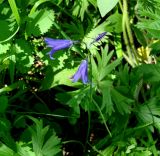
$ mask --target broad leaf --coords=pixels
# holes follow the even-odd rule
[[[115,7],[118,2],[118,0],[97,0],[97,4],[102,17],[103,17],[110,11]]]

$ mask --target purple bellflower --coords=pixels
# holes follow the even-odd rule
[[[106,36],[107,32],[102,32],[104,33],[98,34],[98,36],[89,44],[92,45],[94,43],[99,41]]]
[[[73,82],[77,82],[80,78],[82,80],[83,84],[87,84],[88,82],[88,61],[87,60],[83,60],[80,65],[76,73],[71,77],[72,81]]]
[[[96,42],[100,41],[103,37],[106,37],[104,36],[108,33],[106,32],[104,32],[100,34],[95,38],[94,42],[95,41]]]
[[[57,39],[45,38],[45,40],[44,40],[47,45],[47,47],[51,47],[52,48],[50,52],[46,54],[49,54],[51,60],[52,59],[53,61],[54,58],[52,56],[55,52],[63,49],[70,48],[74,43],[78,43],[80,41],[76,41],[61,39]]]

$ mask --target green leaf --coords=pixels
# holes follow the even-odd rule
[[[136,70],[135,74],[141,76],[141,77],[143,76],[144,81],[147,82],[156,82],[160,81],[160,63],[156,63],[158,64],[144,64],[138,67]]]
[[[0,96],[0,113],[5,113],[6,110],[8,106],[8,100],[7,96]]]
[[[0,144],[0,156],[13,156],[14,155],[14,151],[10,148],[4,144]]]
[[[97,0],[97,4],[101,15],[103,17],[110,11],[115,7],[118,2],[118,0]]]
[[[84,13],[86,12],[89,5],[88,0],[81,0],[80,4],[79,1],[74,1],[73,9],[72,13],[74,16],[78,16],[81,17],[81,21],[83,21],[84,17]]]
[[[17,145],[17,154],[13,155],[16,156],[36,156],[34,152],[33,152],[31,147],[26,143],[20,142],[18,142]]]
[[[42,10],[34,12],[29,18],[27,23],[26,30],[27,35],[30,36],[34,35],[35,36],[40,36],[48,31],[52,26],[54,22],[54,14],[53,10],[48,10],[44,9],[46,10]]]
[[[87,100],[89,92],[89,87],[87,87],[71,92],[69,92],[67,93],[72,95],[72,99],[71,97],[70,99],[67,103],[68,106],[71,107],[71,111],[70,114],[73,114],[71,115],[76,117],[74,118],[69,119],[70,123],[75,124],[77,120],[78,117],[79,119],[80,115],[80,107],[81,103],[83,105],[82,107],[86,109],[86,110],[91,109],[92,106],[88,108],[88,106],[84,105],[85,104],[83,103],[88,104],[88,98]]]
[[[110,114],[114,111],[113,104],[111,96],[111,92],[112,82],[108,80],[109,81],[105,80],[107,81],[101,81],[99,85],[102,93],[102,104],[101,108],[102,112],[104,110],[106,115],[106,113],[110,115],[112,115]]]
[[[17,41],[16,39],[16,43],[14,47],[13,48],[13,49],[16,54],[16,66],[19,71],[23,73],[26,73],[30,68],[33,65],[34,61],[34,57],[32,51],[31,45],[26,40],[22,39],[18,39]]]
[[[116,33],[121,33],[122,31],[122,14],[120,14],[117,12],[115,12],[115,13],[108,17],[107,20],[111,22],[111,25],[110,23],[112,31],[114,31]]]
[[[38,120],[32,117],[28,116],[29,118],[35,122],[35,125],[33,127],[29,127],[30,131],[31,131],[32,137],[33,151],[34,151],[36,156],[55,156],[61,151],[60,140],[55,134],[55,133],[52,134],[48,133],[49,129],[49,126],[43,127],[43,123],[42,120]],[[49,135],[48,137],[46,136]]]
[[[43,153],[43,155],[48,156],[56,156],[61,150],[59,144],[60,144],[60,140],[54,133],[46,142],[44,145],[42,149]]]
[[[6,43],[4,44],[0,44],[0,55],[6,53],[8,53],[6,52],[10,49],[11,45],[10,43]],[[1,57],[0,60],[1,62]]]
[[[50,67],[47,69],[46,76],[42,82],[41,89],[41,90],[45,90],[51,88],[52,88],[58,85],[62,85],[73,86],[80,85],[80,83],[79,82],[75,83],[74,84],[70,78],[74,75],[74,72],[75,74],[77,68],[69,69],[65,68],[65,69],[58,71],[60,72],[54,73],[54,71],[52,67]]]
[[[11,36],[13,32],[12,32],[10,27],[10,23],[8,23],[8,22],[4,20],[0,20],[0,42],[4,40],[5,40]]]
[[[134,101],[134,100],[127,97],[123,95],[115,89],[112,89],[111,92],[112,99],[114,103],[115,103],[117,108],[119,112],[119,113],[123,114],[126,113],[127,114],[131,112],[131,103],[135,102]]]
[[[151,50],[151,54],[156,55],[160,54],[160,41],[159,40],[155,42],[150,45]]]
[[[148,46],[147,45],[147,42],[143,32],[136,27],[133,27],[134,32],[139,43],[144,47]]]
[[[157,98],[152,98],[150,99],[143,104],[138,106],[137,116],[140,122],[142,122],[146,124],[147,123],[154,123],[155,127],[159,130],[160,130],[160,112],[159,99]],[[153,132],[153,128],[151,125],[150,127]]]
[[[99,81],[103,80],[106,76],[112,72],[121,62],[122,58],[118,58],[118,59],[114,61],[108,65],[101,68],[99,74]]]
[[[8,86],[1,88],[0,89],[0,93],[7,92],[11,91],[18,88],[24,88],[25,84],[24,81],[20,81],[16,82]]]

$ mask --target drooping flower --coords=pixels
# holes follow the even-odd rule
[[[51,47],[52,48],[50,52],[48,53],[50,57],[50,59],[54,59],[52,56],[55,52],[63,49],[69,48],[75,43],[79,42],[80,41],[76,41],[61,39],[55,39],[49,38],[45,38],[44,40],[47,45],[47,47]]]
[[[76,73],[71,77],[72,81],[73,82],[77,82],[80,78],[84,84],[88,83],[88,61],[87,60],[83,60],[80,65]]]

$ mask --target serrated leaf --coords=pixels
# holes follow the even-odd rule
[[[29,146],[28,145],[28,144],[22,142],[18,142],[17,145],[17,154],[14,155],[17,156],[36,156],[34,152],[33,152],[31,147]]]
[[[26,28],[26,32],[28,36],[33,36],[31,35],[38,36],[39,36],[45,33],[52,27],[54,20],[54,14],[53,10],[39,10],[41,11],[37,11],[32,14],[29,18]]]
[[[48,133],[48,132],[49,128],[49,126],[43,127],[43,123],[42,120],[37,120],[37,119],[30,116],[27,117],[29,118],[35,122],[35,125],[33,127],[29,127],[30,131],[31,131],[32,137],[33,150],[35,153],[35,155],[40,156],[44,156],[42,155],[49,156],[54,156],[61,151],[60,140],[55,134],[54,132],[52,135]],[[45,139],[47,135],[47,134],[50,135],[47,140]]]
[[[42,149],[43,153],[43,155],[48,156],[55,156],[61,151],[60,140],[54,133],[45,143]]]
[[[6,53],[10,48],[11,44],[10,43],[6,43],[4,44],[0,44],[0,55]],[[0,60],[1,60],[1,59],[0,58]]]
[[[115,7],[118,2],[118,0],[97,0],[97,4],[102,17],[103,17],[110,11]]]

